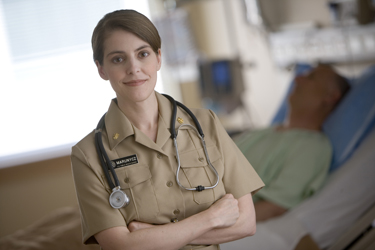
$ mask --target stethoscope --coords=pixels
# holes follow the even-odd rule
[[[213,189],[218,185],[219,181],[219,174],[211,163],[208,154],[205,141],[203,132],[201,127],[196,117],[186,106],[167,95],[163,94],[167,99],[169,99],[173,106],[173,110],[170,128],[171,138],[173,139],[177,162],[178,162],[178,165],[176,173],[176,181],[180,187],[186,190],[191,191],[196,191],[200,192],[207,189]],[[183,127],[188,127],[195,131],[197,135],[200,139],[203,147],[207,163],[214,173],[216,177],[216,182],[214,185],[206,187],[201,185],[193,188],[188,188],[182,185],[179,180],[179,175],[181,164],[178,150],[177,139],[178,131]],[[121,189],[119,181],[112,162],[109,158],[104,148],[102,140],[102,130],[105,126],[105,113],[100,120],[95,131],[95,144],[105,176],[112,191],[109,198],[109,202],[112,207],[118,209],[127,206],[130,202],[129,198]],[[177,113],[177,106],[181,107],[182,109],[186,111],[193,120],[196,127],[189,124],[181,124],[175,131],[175,124]],[[115,183],[114,184],[111,177],[110,177],[109,170],[113,177]]]

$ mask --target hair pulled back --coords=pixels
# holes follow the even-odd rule
[[[94,61],[98,61],[101,66],[103,64],[104,50],[104,43],[112,31],[119,30],[123,30],[131,33],[135,35],[141,39],[149,44],[155,53],[158,53],[158,51],[161,47],[161,40],[158,32],[156,28],[153,24],[147,17],[140,13],[134,10],[125,9],[127,10],[119,10],[106,14],[98,23],[93,32],[92,41],[93,57]]]

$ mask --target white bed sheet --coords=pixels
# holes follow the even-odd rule
[[[324,188],[315,195],[284,215],[280,217],[257,224],[257,232],[254,236],[221,245],[221,250],[244,250],[251,249],[272,250],[276,249],[281,250],[293,250],[303,235],[310,234],[321,249],[325,249],[331,245],[352,225],[356,222],[359,217],[375,203],[375,127],[351,157],[345,162],[343,166],[330,175]]]

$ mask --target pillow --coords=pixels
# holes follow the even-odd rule
[[[327,135],[331,142],[333,147],[333,156],[330,171],[334,171],[344,163],[358,146],[363,139],[375,124],[375,64],[366,70],[360,77],[354,80],[350,81],[351,85],[351,89],[344,98],[326,120],[323,125],[323,132]],[[272,124],[284,122],[288,109],[287,98],[294,86],[294,80],[293,80],[280,107],[272,121]],[[312,69],[312,66],[305,64],[297,64],[295,74],[298,75]]]
[[[288,97],[293,89],[295,84],[294,81],[294,76],[293,79],[291,83],[283,100],[282,101],[280,106],[274,117],[271,122],[271,124],[277,124],[282,123],[287,115],[288,109]],[[296,76],[303,74],[309,71],[313,68],[311,65],[302,63],[297,63],[294,69],[295,75]]]
[[[333,154],[333,158],[330,171],[337,169],[341,165],[350,157],[353,152],[375,124],[375,64],[369,68],[357,79],[354,82],[351,89],[329,117],[328,117],[323,125],[323,130],[327,135],[331,141],[334,149]]]

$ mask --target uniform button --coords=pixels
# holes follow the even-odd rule
[[[157,156],[158,159],[160,159],[164,156],[162,154],[158,153]]]
[[[173,182],[171,181],[169,181],[165,184],[169,187],[172,187],[173,186]]]
[[[173,223],[175,223],[179,221],[177,218],[174,218],[170,221]]]
[[[177,215],[181,212],[179,211],[181,210],[177,209],[172,212],[176,215]]]
[[[130,181],[130,180],[127,176],[124,181],[125,183],[129,183]]]
[[[204,160],[203,156],[202,158],[201,156],[198,160],[201,162],[205,161]]]

